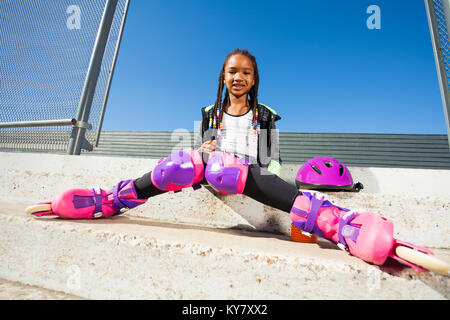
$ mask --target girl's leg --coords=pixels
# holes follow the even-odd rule
[[[167,191],[177,191],[190,186],[196,187],[204,177],[204,167],[200,153],[194,150],[187,150],[174,152],[166,158],[161,159],[152,171],[135,180],[125,180],[118,183],[110,190],[105,191],[99,188],[85,189],[73,189],[67,190],[57,195],[51,202],[41,203],[30,207],[26,209],[27,213],[37,216],[55,215],[67,219],[86,219],[113,216],[123,213],[123,209],[131,209],[146,202],[149,197],[161,194]]]
[[[153,184],[151,180],[151,174],[152,172],[150,171],[134,181],[134,184],[135,188],[138,198],[143,199],[147,199],[154,196],[165,193],[168,191],[157,189]]]
[[[249,167],[247,179],[243,194],[257,201],[283,211],[289,213],[296,198],[301,192],[293,185],[286,182],[282,179],[268,171],[268,170],[257,165],[250,165]]]
[[[320,199],[314,194],[307,192],[301,192],[294,186],[267,171],[266,169],[251,165],[243,194],[265,204],[289,213],[294,227],[300,229],[303,233],[319,236],[328,240],[354,255],[368,262],[380,265],[384,263],[388,256],[392,256],[392,250],[394,243],[392,222],[376,214],[365,212],[355,212],[339,207],[324,199]]]

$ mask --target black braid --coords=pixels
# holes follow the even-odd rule
[[[223,86],[224,88],[223,79],[224,67],[222,67],[222,71],[220,73],[218,82],[218,86],[217,97],[214,106],[213,111],[213,115],[211,116],[215,117],[217,113],[217,110],[221,110],[222,108],[222,104]]]
[[[227,89],[225,92],[225,96],[222,101],[224,82],[224,76],[225,66],[231,56],[238,54],[244,55],[249,58],[252,62],[253,67],[254,71],[254,76],[255,84],[251,89],[249,93],[250,99],[250,107],[252,110],[252,118],[254,126],[253,128],[256,129],[257,127],[256,116],[256,112],[258,105],[258,96],[259,78],[259,74],[257,66],[256,58],[245,49],[235,49],[235,50],[227,54],[226,58],[223,64],[219,77],[217,96],[214,106],[214,111],[213,118],[216,114],[219,109],[219,116],[217,120],[217,126],[219,126],[222,121],[223,114],[224,108],[229,102],[229,97]]]

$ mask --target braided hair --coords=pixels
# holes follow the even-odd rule
[[[250,99],[249,103],[252,110],[252,119],[253,129],[257,129],[257,110],[258,102],[257,95],[258,97],[259,75],[256,60],[256,58],[245,49],[235,49],[235,50],[227,54],[220,73],[218,83],[217,97],[214,105],[213,112],[214,123],[213,124],[213,128],[218,128],[220,129],[222,121],[224,109],[229,102],[229,94],[227,89],[225,89],[225,96],[222,100],[224,86],[224,77],[225,67],[229,59],[233,56],[239,54],[243,55],[247,57],[251,60],[254,72],[254,86],[250,89],[249,94]]]

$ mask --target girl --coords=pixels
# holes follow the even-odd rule
[[[123,208],[130,209],[146,202],[148,198],[170,191],[177,191],[187,187],[197,188],[202,184],[208,184],[218,192],[229,194],[243,194],[265,204],[276,208],[290,214],[293,226],[308,235],[320,236],[336,244],[341,248],[368,262],[381,265],[390,257],[422,271],[426,270],[399,258],[393,249],[399,245],[417,249],[429,254],[430,250],[398,241],[393,238],[393,223],[378,215],[364,212],[355,212],[337,206],[308,192],[301,192],[293,185],[286,182],[279,177],[281,161],[279,153],[278,137],[275,122],[281,119],[274,110],[258,102],[259,74],[255,57],[246,50],[237,49],[227,55],[219,75],[218,91],[215,104],[202,109],[201,144],[192,150],[177,151],[160,160],[153,170],[134,180],[121,181],[108,191],[92,189],[72,189],[59,194],[50,202],[31,207],[26,211],[36,216],[55,215],[65,218],[94,218],[118,215]]]
[[[201,152],[203,165],[207,166],[209,155],[217,149],[234,155],[239,159],[244,159],[249,163],[245,185],[242,193],[258,201],[289,213],[294,200],[299,193],[296,187],[279,178],[281,161],[279,153],[278,135],[276,129],[275,122],[282,118],[274,110],[258,102],[257,98],[259,81],[259,75],[255,57],[246,50],[237,49],[227,55],[219,76],[219,83],[215,104],[208,107],[202,108],[202,123],[197,141],[201,141],[202,145],[195,148]],[[139,198],[147,199],[152,196],[165,192],[153,184],[151,179],[152,171],[136,180],[134,184]],[[205,184],[209,183],[204,176],[200,184]]]

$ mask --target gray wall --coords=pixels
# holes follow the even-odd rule
[[[386,134],[316,133],[280,132],[280,142],[281,156],[284,163],[302,163],[316,156],[331,156],[343,162],[348,166],[367,167],[450,169],[450,151],[446,135],[428,134]],[[95,155],[158,158],[165,157],[173,151],[194,146],[194,132],[182,131],[144,131],[140,132],[122,131],[103,131],[100,137],[99,146],[91,152],[83,152],[84,155]],[[19,147],[5,143],[0,144],[0,151],[27,152],[65,153],[64,151],[50,150],[35,150],[43,147],[35,141],[35,135],[40,132],[31,132],[27,136],[29,140],[24,145]]]
[[[424,168],[437,169],[450,169],[450,152],[446,135],[424,134],[360,134],[280,132],[280,142],[281,156],[284,163],[302,163],[315,156],[332,156],[349,166],[372,167]],[[105,155],[126,156],[160,158],[168,155],[171,151],[193,146],[194,133],[185,131],[174,134],[168,131],[162,132],[111,132],[105,131],[101,134],[99,146],[90,154]]]

